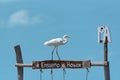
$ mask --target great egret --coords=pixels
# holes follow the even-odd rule
[[[60,61],[60,58],[58,52],[58,46],[63,45],[64,45],[69,41],[67,40],[71,37],[67,35],[64,35],[63,38],[56,38],[45,42],[44,45],[47,46],[54,46],[52,53],[51,57],[52,55],[52,61],[53,59],[53,54],[56,48],[56,53]]]
[[[54,46],[52,53],[51,57],[52,55],[52,61],[53,59],[53,54],[56,48],[56,53],[60,61],[60,58],[58,52],[58,46],[63,45],[64,45],[69,41],[67,40],[71,37],[67,35],[64,35],[63,38],[56,38],[45,42],[44,45],[47,46]],[[51,69],[52,80],[53,80],[53,70]],[[63,75],[67,73],[66,72],[64,68],[63,69]],[[65,78],[64,76],[63,78]]]

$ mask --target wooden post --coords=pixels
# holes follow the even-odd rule
[[[16,57],[16,62],[19,63],[23,64],[23,61],[21,51],[20,45],[17,45],[13,48],[15,49]],[[17,66],[18,76],[18,80],[23,80],[23,70],[24,72],[23,67],[21,67]]]
[[[104,66],[104,70],[105,80],[110,80],[110,72],[109,67],[108,54],[108,40],[106,36],[104,46],[104,61],[108,62],[107,63],[107,64],[108,65]]]

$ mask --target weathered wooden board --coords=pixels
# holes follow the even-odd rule
[[[70,61],[64,60],[66,61],[62,60],[46,60],[44,61],[33,61],[32,65],[33,69],[44,69],[57,68],[74,68],[72,69],[77,68],[89,68],[90,66],[90,60],[82,61]]]

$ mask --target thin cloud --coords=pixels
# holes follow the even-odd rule
[[[34,16],[30,16],[30,13],[26,10],[20,10],[10,15],[9,20],[9,24],[12,25],[26,25],[39,23],[43,23],[44,21],[44,17],[43,17],[39,15]]]
[[[18,11],[12,14],[9,19],[9,23],[12,25],[22,24],[26,24],[30,21],[29,20],[28,12],[24,10],[19,10],[21,11]]]

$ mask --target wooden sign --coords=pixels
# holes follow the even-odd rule
[[[44,61],[33,61],[32,66],[33,69],[44,69],[57,68],[89,68],[90,66],[90,60],[82,61],[68,61],[54,60],[48,60]]]

